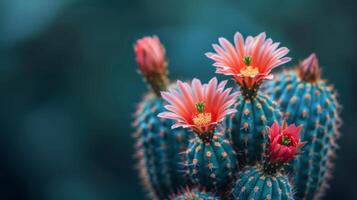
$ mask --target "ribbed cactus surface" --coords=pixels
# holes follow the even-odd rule
[[[278,108],[276,103],[266,96],[259,91],[256,96],[251,98],[246,98],[242,95],[240,95],[234,108],[238,110],[238,112],[232,115],[227,121],[227,123],[234,146],[237,151],[239,158],[240,164],[244,164],[242,165],[253,163],[262,160],[262,158],[266,148],[266,143],[268,139],[268,135],[266,133],[266,128],[272,125],[274,121],[281,122],[281,114]]]
[[[236,200],[293,200],[292,186],[290,184],[288,177],[278,172],[274,174],[265,173],[262,166],[250,166],[238,173],[238,178],[236,182],[233,187],[231,194],[231,199]]]
[[[137,168],[139,169],[140,175],[145,186],[153,198],[162,199],[166,198],[171,193],[176,191],[185,184],[184,175],[182,168],[182,157],[180,156],[180,152],[186,149],[188,141],[187,136],[189,135],[182,129],[171,130],[172,121],[168,120],[157,118],[158,113],[163,111],[163,100],[150,92],[142,101],[138,106],[135,116],[134,126],[137,130],[134,135],[137,141],[136,145],[138,165]]]
[[[232,180],[234,174],[237,169],[237,156],[232,146],[231,142],[227,139],[221,133],[216,133],[210,141],[205,142],[201,140],[198,136],[190,140],[188,149],[186,151],[186,158],[187,172],[192,182],[197,184],[197,183],[208,188],[218,188],[223,186],[227,183]]]
[[[294,169],[294,180],[297,192],[296,197],[303,199],[313,199],[321,195],[328,182],[332,168],[332,163],[336,148],[336,140],[338,137],[338,127],[340,122],[338,110],[339,106],[336,99],[336,93],[331,86],[327,85],[326,81],[322,80],[311,82],[303,80],[300,76],[298,70],[286,70],[275,76],[275,80],[268,82],[265,89],[269,96],[278,102],[282,110],[285,114],[286,119],[288,123],[294,123],[298,125],[303,125],[303,130],[301,134],[301,139],[307,142],[302,150],[302,155],[296,159],[292,166]]]

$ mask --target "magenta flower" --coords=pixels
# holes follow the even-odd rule
[[[194,78],[191,85],[177,80],[177,89],[171,89],[167,92],[161,92],[162,96],[169,104],[164,107],[169,111],[160,113],[158,117],[172,119],[176,121],[172,128],[182,127],[191,129],[198,134],[205,133],[213,131],[217,124],[223,120],[225,116],[236,112],[236,110],[229,108],[236,102],[237,92],[230,94],[232,88],[223,89],[228,81],[224,81],[218,84],[217,78],[213,78],[206,84],[201,84],[200,80]]]
[[[300,133],[302,126],[296,127],[293,123],[287,127],[286,122],[284,122],[281,128],[278,123],[279,122],[275,122],[269,130],[269,140],[270,144],[268,154],[270,158],[270,162],[276,163],[276,162],[280,163],[284,163],[289,161],[293,159],[296,155],[298,151],[305,143],[300,141]]]
[[[290,51],[285,47],[278,48],[279,43],[274,43],[270,38],[266,39],[266,34],[262,33],[255,37],[249,36],[244,40],[241,34],[238,31],[234,36],[234,45],[224,38],[223,37],[219,38],[219,45],[213,43],[213,47],[216,53],[206,53],[207,57],[215,61],[214,65],[216,68],[216,73],[233,76],[237,83],[246,88],[251,88],[260,84],[265,79],[270,79],[273,77],[270,73],[273,68],[288,62],[292,59],[288,57],[283,57]]]

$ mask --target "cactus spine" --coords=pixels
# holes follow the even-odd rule
[[[320,79],[320,71],[317,60],[316,55],[312,55],[300,63],[298,67],[292,70],[286,70],[277,75],[274,81],[269,82],[264,88],[270,96],[279,103],[288,123],[295,123],[304,126],[301,136],[303,140],[307,142],[302,151],[302,155],[296,159],[293,165],[294,181],[297,191],[296,196],[300,199],[315,199],[321,197],[325,188],[326,188],[332,172],[333,163],[332,163],[335,153],[337,147],[336,140],[339,136],[338,129],[340,123],[339,114],[339,105],[336,99],[336,93],[331,86],[327,85],[325,80]]]

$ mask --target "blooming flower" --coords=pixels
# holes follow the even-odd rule
[[[152,37],[145,37],[141,39],[137,40],[136,44],[134,46],[136,56],[136,60],[139,67],[140,72],[150,84],[154,92],[159,96],[161,91],[166,89],[166,86],[168,82],[167,73],[167,65],[165,57],[165,49],[156,35]]]
[[[229,107],[234,104],[237,96],[237,92],[230,94],[232,88],[223,89],[228,81],[224,81],[218,84],[217,78],[213,78],[206,84],[201,84],[200,80],[194,78],[191,85],[177,80],[177,89],[170,89],[166,92],[161,92],[162,96],[169,104],[164,107],[169,111],[160,113],[158,117],[172,119],[176,121],[172,128],[182,127],[191,129],[198,134],[205,133],[213,131],[217,124],[223,120],[225,116],[236,112],[236,110]]]
[[[289,161],[293,159],[298,152],[298,150],[306,143],[300,141],[300,133],[302,126],[296,127],[293,123],[287,127],[286,122],[284,122],[281,128],[276,121],[269,130],[269,139],[270,145],[268,150],[268,154],[270,157],[270,162],[279,162],[284,163]]]
[[[219,45],[213,43],[213,47],[216,53],[206,53],[207,57],[215,61],[216,62],[212,65],[216,67],[216,73],[227,75],[232,75],[234,78],[242,87],[251,88],[260,84],[263,79],[271,79],[273,75],[270,75],[271,69],[288,62],[292,59],[288,57],[283,57],[290,51],[285,47],[278,48],[279,43],[274,43],[270,38],[266,39],[266,35],[264,32],[255,37],[249,36],[244,40],[243,36],[238,31],[234,36],[234,45],[224,38],[223,37],[219,38]]]
[[[306,81],[313,82],[314,82],[320,78],[320,70],[318,61],[317,57],[315,53],[312,53],[310,56],[301,62],[300,61],[299,67],[298,69],[300,73],[299,74],[302,79]]]

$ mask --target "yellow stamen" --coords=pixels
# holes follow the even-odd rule
[[[259,75],[259,71],[257,67],[247,66],[245,67],[240,70],[240,74],[246,77],[255,77],[258,73]]]
[[[211,113],[207,113],[203,112],[201,113],[195,114],[192,119],[194,124],[200,126],[205,125],[209,125],[207,124],[211,123]]]

